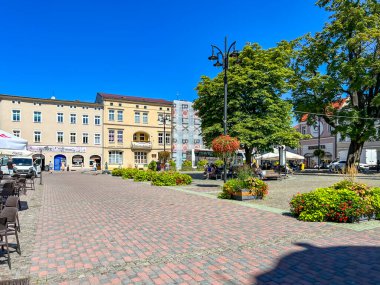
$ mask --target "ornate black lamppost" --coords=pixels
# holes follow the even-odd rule
[[[214,45],[211,45],[212,49],[212,55],[208,59],[217,62],[213,65],[217,67],[222,67],[224,71],[224,116],[223,120],[224,130],[224,135],[227,135],[227,103],[228,87],[227,72],[229,65],[229,57],[238,57],[238,53],[236,50],[236,40],[228,47],[227,41],[227,37],[225,37],[224,52],[221,49]],[[226,166],[227,162],[225,157],[224,162],[224,182],[226,182],[227,175]]]

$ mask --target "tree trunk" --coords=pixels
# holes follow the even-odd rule
[[[245,146],[244,149],[245,149],[245,153],[246,161],[245,163],[250,166],[252,162],[252,152],[253,148],[250,148]]]
[[[358,142],[351,140],[348,152],[347,159],[347,168],[355,167],[355,163],[360,161],[360,157],[364,143],[365,142]]]

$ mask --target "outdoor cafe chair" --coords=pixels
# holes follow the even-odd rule
[[[6,233],[7,237],[14,235],[16,239],[16,252],[21,255],[21,249],[19,240],[18,236],[18,232],[16,226],[16,219],[18,211],[18,209],[14,207],[7,207],[2,210],[0,214],[0,218],[6,218],[6,230],[5,235]],[[3,237],[2,233],[0,231],[0,236]],[[8,255],[9,253],[9,248],[8,250]]]
[[[0,195],[1,200],[0,203],[0,208],[1,210],[4,206],[6,201],[9,196],[14,196],[15,192],[14,185],[14,181],[8,181],[3,184],[3,188]]]
[[[19,205],[20,201],[19,197],[15,196],[9,196],[6,201],[5,204],[5,208],[17,208]],[[20,224],[19,219],[18,212],[17,210],[16,215],[15,227],[20,233]]]
[[[0,218],[0,238],[1,236],[0,245],[3,251],[4,251],[4,247],[5,245],[7,256],[7,262],[10,269],[11,269],[11,262],[9,249],[8,236],[7,218]]]
[[[33,175],[27,175],[26,178],[26,185],[25,189],[35,190],[35,182],[34,184],[35,176]]]

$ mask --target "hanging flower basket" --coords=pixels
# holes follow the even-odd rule
[[[239,149],[240,145],[240,143],[237,138],[231,137],[228,135],[220,135],[212,141],[212,148],[215,153],[224,156],[228,156],[233,154]]]

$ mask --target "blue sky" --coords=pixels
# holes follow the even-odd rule
[[[281,40],[290,40],[309,32],[320,31],[327,18],[326,13],[314,5],[315,0],[229,1],[194,0],[190,1],[168,0],[154,1],[106,0],[76,0],[54,1],[0,0],[0,31],[1,35],[0,54],[0,93],[24,96],[48,98],[54,94],[58,99],[94,101],[96,92],[102,92],[155,98],[193,100],[197,97],[194,89],[199,81],[201,75],[215,76],[220,71],[207,59],[211,52],[211,44],[222,46],[226,34],[230,42],[236,40],[238,49],[242,48],[246,42],[257,42],[266,48],[271,47]]]

